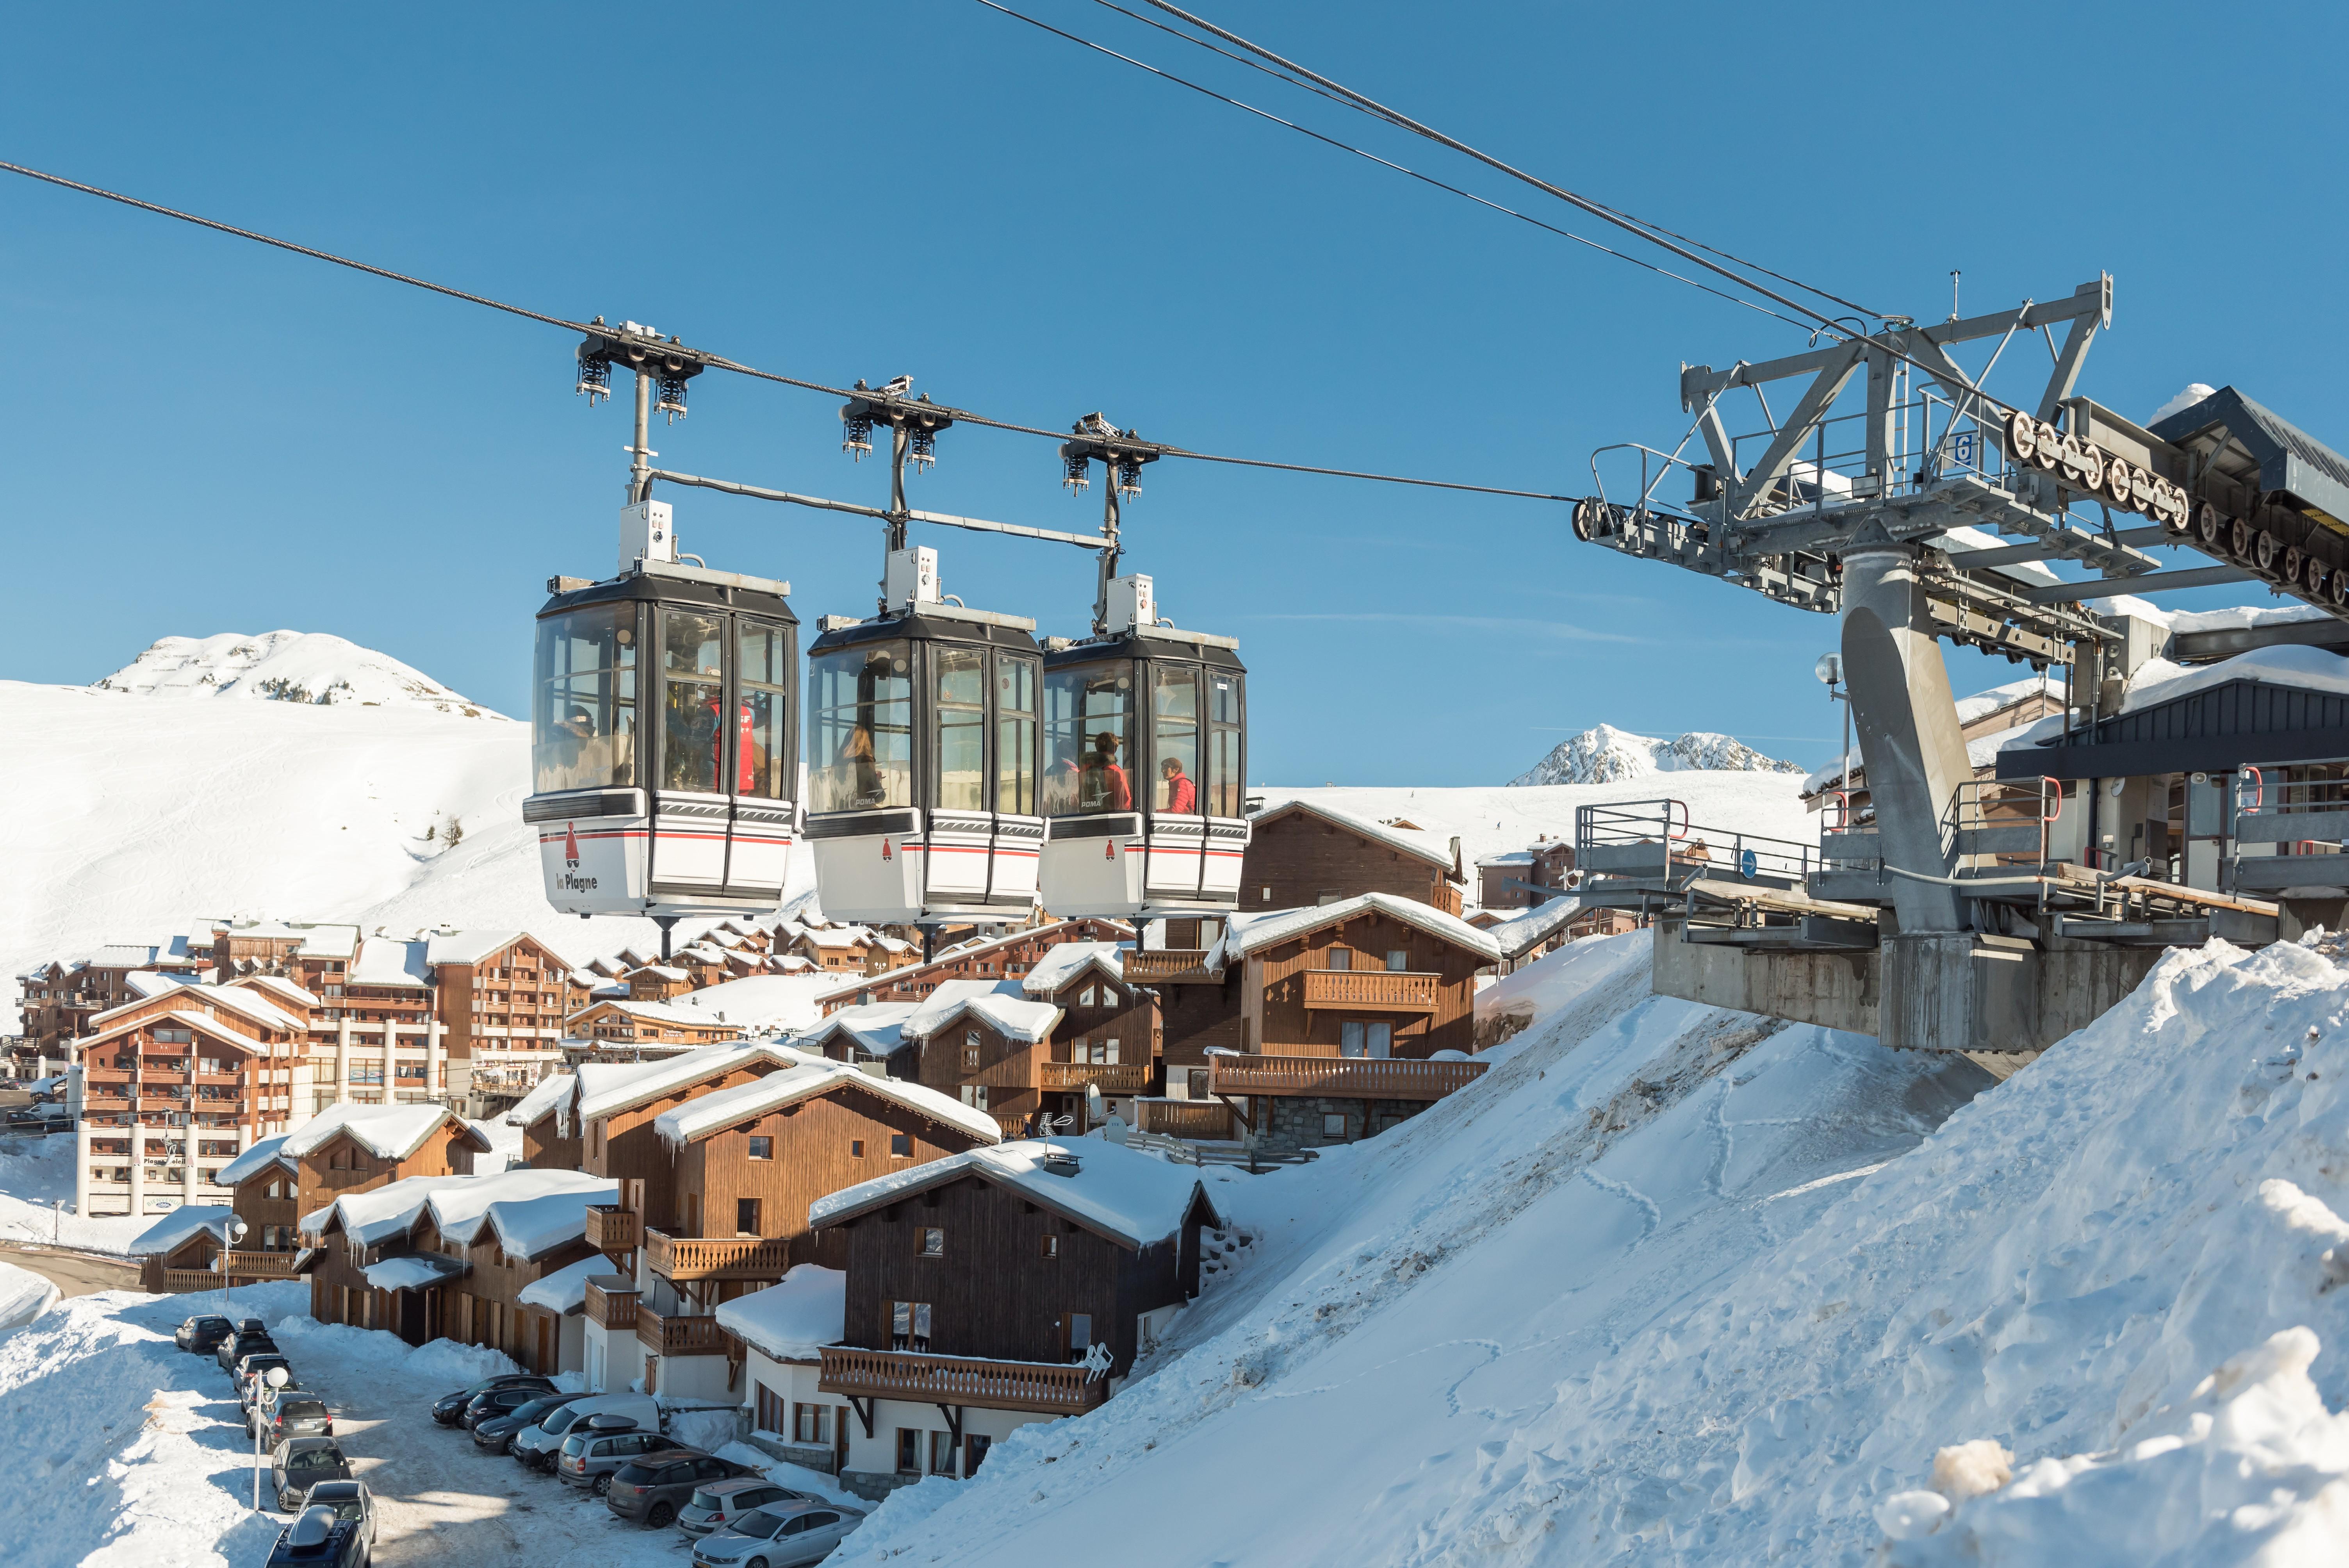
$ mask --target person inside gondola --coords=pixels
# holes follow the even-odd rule
[[[858,721],[849,731],[842,745],[836,764],[844,775],[848,788],[847,804],[857,809],[883,804],[885,795],[874,751],[874,730],[866,709],[861,709]]]
[[[1196,791],[1195,782],[1185,774],[1180,758],[1169,756],[1161,764],[1164,801],[1161,810],[1171,814],[1193,814],[1196,809]]]
[[[1085,755],[1080,779],[1080,809],[1093,811],[1130,810],[1133,807],[1132,789],[1124,769],[1118,762],[1119,737],[1105,730],[1095,735],[1093,749]]]
[[[717,758],[721,741],[718,704],[714,696],[695,701],[696,688],[675,682],[668,688],[670,696],[668,719],[671,738],[665,751],[667,758],[667,788],[687,791],[713,792],[718,789],[719,769]]]

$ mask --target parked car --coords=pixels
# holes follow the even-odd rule
[[[623,1393],[594,1396],[561,1408],[542,1418],[537,1426],[523,1429],[513,1438],[510,1452],[527,1469],[554,1471],[557,1465],[564,1439],[585,1429],[585,1424],[597,1414],[624,1417],[639,1429],[657,1432],[661,1422],[657,1402],[650,1396]]]
[[[550,1380],[533,1374],[508,1374],[486,1378],[440,1398],[430,1407],[431,1418],[437,1423],[445,1426],[456,1425],[468,1404],[477,1396],[492,1389],[513,1384],[525,1383],[538,1387],[543,1391],[553,1392],[553,1385]]]
[[[474,1445],[491,1453],[505,1453],[515,1435],[537,1425],[543,1418],[560,1409],[592,1397],[584,1393],[542,1395],[512,1410],[486,1416],[472,1426]]]
[[[356,1480],[320,1481],[312,1488],[305,1513],[321,1509],[331,1510],[337,1521],[356,1522],[370,1552],[376,1540],[377,1531],[376,1500],[365,1483]]]
[[[268,1559],[268,1568],[366,1568],[370,1560],[369,1542],[356,1522],[341,1520],[334,1510],[321,1507],[307,1510],[280,1533]]]
[[[758,1509],[695,1543],[692,1560],[697,1568],[787,1568],[821,1562],[866,1519],[864,1511],[822,1501]]]
[[[458,1425],[470,1431],[485,1418],[503,1415],[554,1392],[551,1379],[536,1378],[532,1381],[512,1383],[478,1394],[465,1405],[459,1417]]]
[[[273,1447],[284,1439],[298,1437],[335,1437],[334,1423],[327,1407],[317,1396],[290,1387],[268,1391],[274,1397],[256,1401],[248,1418],[248,1431],[257,1427],[264,1442]]]
[[[271,1369],[283,1368],[287,1372],[287,1387],[295,1387],[291,1364],[284,1356],[274,1353],[255,1353],[239,1362],[233,1377],[233,1382],[241,1406],[249,1409],[256,1400],[260,1391],[267,1387],[266,1375]]]
[[[181,1351],[202,1354],[216,1353],[222,1339],[233,1336],[234,1326],[227,1317],[216,1315],[201,1315],[187,1319],[174,1334],[174,1343]]]
[[[698,1487],[721,1480],[759,1475],[755,1469],[689,1448],[673,1447],[642,1456],[615,1470],[605,1490],[607,1505],[616,1516],[658,1529],[670,1524]]]
[[[259,1351],[275,1351],[277,1347],[265,1331],[240,1327],[234,1334],[223,1337],[215,1350],[215,1358],[222,1372],[232,1372],[242,1357]]]
[[[823,1501],[814,1495],[792,1491],[761,1477],[750,1476],[712,1482],[697,1488],[677,1512],[676,1522],[688,1537],[698,1537],[721,1528],[751,1511],[765,1507]]]
[[[658,1432],[634,1429],[636,1424],[626,1417],[605,1414],[591,1417],[583,1430],[576,1429],[564,1439],[555,1474],[566,1485],[585,1487],[600,1496],[617,1469],[647,1454],[669,1450],[676,1447]]]
[[[279,1444],[271,1454],[271,1482],[280,1512],[300,1510],[311,1488],[323,1481],[351,1480],[352,1474],[348,1461],[334,1439],[326,1438],[292,1438]]]

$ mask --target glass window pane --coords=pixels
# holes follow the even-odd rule
[[[788,799],[795,785],[797,755],[788,703],[791,650],[789,634],[781,626],[742,622],[739,630],[738,686],[740,709],[737,764],[737,790],[740,795],[771,799]]]
[[[1002,814],[1036,815],[1037,725],[1035,716],[1039,662],[999,654],[995,656],[997,723],[995,764],[996,795],[993,810]]]
[[[983,649],[936,645],[931,646],[936,731],[936,810],[984,810],[984,756],[987,651]]]
[[[1244,801],[1244,755],[1245,724],[1243,677],[1236,672],[1208,671],[1206,676],[1208,704],[1207,810],[1211,816],[1236,819],[1242,815]]]
[[[1048,670],[1045,675],[1045,771],[1043,799],[1045,815],[1058,816],[1133,810],[1133,795],[1124,762],[1132,751],[1133,665],[1125,661]]]
[[[908,806],[912,803],[911,760],[911,682],[908,644],[889,642],[836,651],[810,660],[813,734],[809,810],[816,813]]]
[[[1191,665],[1154,663],[1152,681],[1153,735],[1153,810],[1172,814],[1197,814],[1202,808],[1197,785],[1199,735],[1199,671]]]
[[[688,792],[718,792],[723,739],[719,725],[724,617],[714,614],[664,610],[662,614],[663,727],[662,785],[667,789]]]
[[[533,719],[533,789],[536,793],[633,784],[636,719],[636,604],[592,606],[538,622]]]

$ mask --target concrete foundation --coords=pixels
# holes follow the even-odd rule
[[[1248,1145],[1261,1154],[1278,1155],[1357,1141],[1395,1125],[1426,1109],[1427,1101],[1285,1096],[1258,1096],[1255,1104],[1268,1109],[1260,1114],[1259,1126],[1246,1138]]]

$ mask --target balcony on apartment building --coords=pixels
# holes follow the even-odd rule
[[[639,1319],[639,1292],[628,1276],[613,1274],[592,1276],[585,1282],[584,1312],[586,1321],[611,1331],[635,1331]]]
[[[1220,984],[1223,975],[1206,967],[1206,949],[1164,949],[1133,951],[1123,954],[1123,974],[1127,983],[1144,985],[1163,984]]]
[[[219,1274],[236,1282],[291,1279],[296,1253],[288,1251],[232,1250],[220,1254]]]
[[[723,1354],[728,1351],[727,1337],[713,1314],[661,1314],[639,1301],[635,1315],[635,1332],[639,1342],[651,1354],[665,1356]]]
[[[1046,1091],[1083,1091],[1089,1085],[1097,1086],[1105,1096],[1140,1093],[1146,1088],[1152,1071],[1147,1062],[1109,1064],[1045,1061],[1039,1064],[1039,1088]]]
[[[1282,1095],[1395,1100],[1438,1099],[1465,1086],[1487,1070],[1488,1063],[1479,1060],[1425,1060],[1402,1057],[1374,1058],[1318,1056],[1230,1055],[1216,1053],[1209,1056],[1210,1091],[1217,1096]]]
[[[1102,1404],[1109,1395],[1106,1377],[1091,1377],[1082,1364],[1036,1363],[823,1346],[818,1390],[823,1393],[1061,1415],[1081,1414]]]
[[[1304,1006],[1308,1010],[1358,1011],[1389,1014],[1434,1012],[1440,975],[1431,973],[1381,970],[1313,970],[1304,971]]]
[[[607,1255],[633,1252],[641,1243],[641,1216],[636,1212],[615,1205],[591,1205],[586,1208],[585,1238],[590,1246]]]
[[[644,1233],[647,1264],[653,1273],[674,1283],[713,1281],[780,1281],[788,1268],[789,1244],[784,1239],[752,1236],[692,1238],[674,1236],[649,1227]]]
[[[1195,1140],[1224,1140],[1233,1137],[1229,1107],[1215,1099],[1195,1100],[1165,1099],[1136,1100],[1139,1116],[1137,1131]]]

